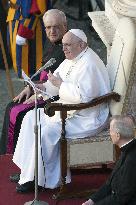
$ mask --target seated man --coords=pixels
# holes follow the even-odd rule
[[[82,103],[87,102],[94,98],[107,93],[110,92],[110,86],[108,73],[103,62],[93,50],[87,46],[87,38],[84,32],[79,29],[72,29],[64,35],[62,41],[63,49],[66,58],[55,71],[53,75],[50,71],[49,73],[47,82],[43,84],[45,90],[52,95],[59,95],[60,99],[56,102],[61,103]],[[60,112],[55,112],[55,116],[51,117],[47,116],[42,108],[38,108],[39,140],[39,153],[38,162],[39,176],[38,185],[47,188],[54,188],[60,186],[61,182],[60,157],[59,138],[60,140],[61,127]],[[22,193],[34,189],[33,183],[34,177],[34,158],[35,142],[34,138],[35,111],[31,109],[25,116],[23,120],[16,148],[13,157],[13,162],[21,169],[19,184],[16,189],[17,191]],[[69,112],[68,117],[66,120],[66,138],[81,137],[83,138],[88,133],[93,135],[101,131],[106,123],[109,115],[109,108],[107,102],[94,107],[79,111],[75,111]],[[67,179],[67,182],[70,182],[70,175]]]
[[[89,200],[82,204],[83,205],[135,205],[136,203],[136,159],[135,161],[136,155],[136,142],[135,135],[134,120],[128,116],[114,116],[110,124],[110,133],[112,142],[118,146],[121,150],[121,155],[114,168],[111,174],[111,175],[105,184],[95,193],[91,196]]]
[[[26,97],[27,101],[26,103],[28,104],[21,103],[22,99],[22,93],[24,93],[26,89],[25,87],[25,90],[21,92],[18,96],[13,99],[13,102],[9,103],[7,106],[5,114],[3,126],[2,133],[0,140],[0,154],[10,153],[10,154],[14,152],[14,150],[18,137],[21,125],[22,120],[27,111],[33,109],[34,107],[33,97],[29,98],[31,95],[31,91]],[[54,58],[56,59],[56,63],[51,66],[53,67],[48,67],[47,71],[55,72],[54,71],[60,64],[65,58],[64,53],[62,49],[62,44],[61,40],[67,29],[67,25],[66,18],[65,14],[61,11],[57,9],[51,9],[46,12],[43,17],[43,21],[46,28],[46,34],[48,39],[45,46],[43,58],[43,63],[45,64],[50,58]],[[41,108],[46,103],[42,100],[38,103]],[[42,77],[45,72],[42,72]]]

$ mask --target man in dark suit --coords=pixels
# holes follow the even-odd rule
[[[115,166],[111,174],[111,175],[104,185],[95,193],[91,196],[89,200],[83,203],[82,205],[136,205],[136,139],[134,139],[135,134],[134,119],[133,119],[129,116],[114,116],[110,124],[110,133],[113,144],[116,144],[121,149],[121,153],[120,157]]]

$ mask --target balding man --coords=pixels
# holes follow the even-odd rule
[[[100,59],[87,45],[87,38],[84,32],[79,29],[72,29],[64,35],[62,41],[63,49],[66,58],[55,71],[53,75],[50,71],[48,75],[48,80],[44,85],[44,90],[45,90],[52,95],[59,95],[60,98],[57,102],[65,104],[70,103],[80,103],[87,102],[94,98],[107,93],[110,91],[110,85],[107,71],[103,63]],[[43,109],[39,109],[40,117],[38,124],[40,125],[41,129],[40,133],[41,145],[39,141],[39,163],[38,161],[39,177],[38,184],[43,187],[52,189],[60,186],[61,182],[60,157],[60,150],[59,143],[61,128],[60,112],[55,112],[55,116],[49,117],[45,114]],[[33,186],[34,174],[34,134],[33,129],[35,121],[34,120],[34,111],[29,111],[26,115],[23,120],[21,129],[18,141],[13,158],[13,162],[21,169],[19,184],[17,187],[17,192],[27,192],[35,187]],[[68,117],[66,120],[66,138],[80,137],[84,138],[87,133],[93,135],[102,130],[109,116],[109,109],[108,104],[104,103],[104,104],[83,110],[69,112]],[[70,182],[70,176],[67,176],[67,183]],[[40,151],[42,147],[42,154]]]
[[[112,142],[118,146],[121,150],[121,155],[114,168],[111,175],[107,181],[96,193],[91,196],[89,200],[82,204],[83,205],[135,205],[136,203],[136,146],[135,131],[135,127],[133,119],[129,116],[114,116],[110,124],[110,133]]]

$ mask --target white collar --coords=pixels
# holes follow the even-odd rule
[[[78,56],[71,60],[71,61],[75,63],[76,62],[82,57],[87,50],[88,49],[88,45]]]
[[[121,148],[128,144],[132,141],[134,140],[132,139],[130,140],[126,143],[121,146],[120,148]]]

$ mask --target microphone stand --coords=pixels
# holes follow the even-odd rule
[[[41,71],[45,70],[56,62],[56,59],[55,58],[51,58],[46,64],[45,62],[45,66],[44,64],[40,69],[39,67],[39,71],[38,69],[35,74],[32,75],[30,79],[32,80],[36,75],[37,77],[37,73],[38,75]]]
[[[35,96],[35,123],[34,127],[35,139],[35,197],[33,201],[26,202],[24,205],[48,205],[48,203],[43,201],[40,201],[38,198],[38,131],[37,116],[37,92],[35,87],[31,82],[30,80],[24,80],[33,88]]]

